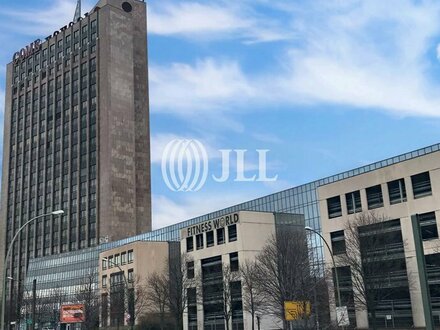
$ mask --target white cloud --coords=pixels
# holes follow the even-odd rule
[[[438,4],[428,2],[424,5],[417,6],[408,1],[372,1],[352,4],[344,8],[336,7],[339,11],[329,12],[329,6],[323,5],[321,12],[315,7],[309,9],[319,12],[320,24],[311,26],[302,25],[302,34],[306,43],[302,48],[291,48],[287,58],[289,64],[286,68],[287,73],[278,80],[279,96],[288,102],[298,100],[303,102],[344,104],[357,107],[382,109],[404,115],[440,116],[440,107],[439,84],[429,79],[426,72],[428,64],[426,54],[430,47],[432,38],[438,34],[440,29]],[[305,20],[309,17],[306,13],[301,19]],[[330,2],[333,7],[338,2]],[[400,10],[389,10],[394,7]]]
[[[165,134],[158,134],[152,135],[151,140],[151,164],[161,164],[162,160],[162,156],[164,151],[167,144],[174,140],[198,140],[202,144],[205,149],[207,153],[208,159],[212,159],[219,158],[220,154],[215,146],[211,142],[207,137],[202,137],[190,135],[185,136],[181,135],[164,133]]]
[[[181,63],[173,63],[170,67],[158,66],[151,66],[150,73],[150,87],[152,111],[156,111],[176,113],[186,116],[206,114],[207,110],[236,110],[230,107],[229,101],[236,99],[239,102],[253,96],[255,92],[247,79],[241,70],[237,62],[231,61],[221,61],[208,58],[196,62],[193,66]]]
[[[215,3],[203,2],[204,3],[195,2],[165,3],[163,2],[150,4],[148,12],[148,29],[150,33],[161,35],[176,35],[191,39],[205,39],[236,38],[243,39],[245,43],[266,42],[281,40],[288,38],[286,31],[280,24],[268,17],[258,18],[254,12],[250,12],[251,9],[239,4],[219,1]]]
[[[229,33],[233,31],[248,28],[251,24],[249,21],[236,15],[233,11],[221,6],[212,4],[204,4],[193,2],[185,2],[181,3],[168,3],[160,5],[152,5],[149,9],[149,19],[148,23],[149,31],[154,34],[170,35],[175,34],[206,34],[227,32]]]
[[[440,116],[440,83],[429,75],[431,63],[426,53],[437,51],[431,41],[440,36],[440,3],[434,2],[414,3],[410,1],[372,1],[364,2],[354,1],[344,2],[327,0],[290,5],[284,8],[291,16],[292,24],[285,26],[298,38],[285,47],[287,51],[279,56],[279,63],[273,62],[267,71],[255,70],[250,75],[244,71],[238,61],[209,58],[200,60],[195,65],[175,63],[170,67],[152,67],[152,100],[154,110],[175,113],[192,119],[199,115],[219,116],[243,111],[273,109],[279,105],[293,109],[300,104],[322,105],[331,104],[344,105],[355,108],[381,110],[402,116]]]
[[[203,192],[203,198],[198,194],[187,193],[180,199],[174,198],[172,199],[163,195],[153,195],[152,199],[153,211],[153,229],[157,229],[199,216],[237,204],[257,197],[262,195],[262,192],[259,193],[254,191],[247,193],[240,192],[224,194]]]
[[[53,31],[57,30],[68,22],[72,20],[75,12],[76,5],[76,1],[66,0],[57,0],[51,1],[51,5],[40,9],[32,8],[31,10],[24,7],[12,10],[5,8],[0,14],[1,21],[0,26],[4,30],[14,31],[14,33],[18,33],[35,37],[36,36],[47,36]],[[95,1],[87,0],[88,1],[83,1],[82,8],[83,13],[84,13],[91,9]]]

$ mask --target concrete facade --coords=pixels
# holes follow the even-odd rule
[[[276,221],[276,214],[267,212],[240,211],[235,213],[230,214],[191,226],[181,230],[181,251],[187,255],[188,259],[194,261],[194,269],[195,273],[201,274],[203,261],[220,256],[221,260],[222,268],[230,265],[231,254],[238,253],[238,268],[242,264],[248,261],[253,261],[269,239],[275,235]],[[197,311],[197,325],[189,323],[188,309],[184,315],[184,330],[195,329],[204,329],[209,325],[205,323],[204,306],[204,301],[198,296]],[[232,318],[230,320],[230,329],[252,329],[252,319],[250,313],[243,311],[243,318],[235,324]],[[280,321],[276,318],[266,315],[261,315],[261,329],[280,329]],[[294,222],[303,223],[303,217],[300,215],[288,214],[279,214],[285,217],[284,220]],[[213,232],[213,245],[208,247],[208,240],[207,236],[209,232]],[[197,235],[203,235],[203,247],[197,247]],[[223,243],[219,243],[218,230],[224,230],[224,238]],[[236,227],[236,238],[231,240],[230,234],[232,226]],[[192,250],[187,250],[187,239],[193,240],[194,246]]]
[[[35,45],[35,51],[20,50],[25,56],[14,55],[12,63],[7,64],[4,133],[0,238],[0,248],[5,249],[20,226],[33,217],[60,209],[64,210],[64,216],[48,216],[40,219],[25,229],[19,237],[8,266],[8,275],[16,279],[15,284],[24,282],[28,263],[30,259],[82,249],[151,231],[150,149],[146,25],[146,2],[136,0],[101,0],[92,10],[77,21],[69,23]],[[3,258],[0,258],[0,272],[4,271]]]
[[[148,89],[146,22],[146,3],[139,1],[102,0],[95,6],[99,8],[99,24],[100,36],[98,52],[99,80],[99,179],[99,216],[106,220],[99,223],[99,237],[113,241],[145,232],[151,230],[150,152]],[[122,7],[123,2],[132,5],[132,12],[126,12]]]
[[[170,259],[171,243],[167,242],[145,242],[139,241],[104,251],[99,254],[100,265],[99,270],[99,288],[102,296],[107,294],[109,298],[108,312],[111,310],[111,277],[116,274],[123,272],[124,280],[127,280],[129,287],[133,285],[135,289],[140,286],[144,287],[149,276],[154,273],[161,274],[167,270],[167,261]],[[112,317],[110,312],[108,314],[107,320],[103,319],[102,308],[101,309],[101,325],[116,325],[116,321]],[[129,320],[125,317],[122,323],[118,325],[130,325]],[[136,318],[135,323],[139,324],[139,318],[143,315],[139,315],[135,311]],[[103,279],[107,281],[106,285],[103,285]],[[131,252],[132,258],[128,258]],[[115,260],[119,257],[119,261]],[[122,258],[126,258],[124,262]],[[144,311],[148,312],[148,308]]]
[[[368,205],[366,189],[380,184],[383,198],[383,206],[373,209],[375,213],[391,219],[400,219],[401,232],[404,243],[404,252],[409,285],[413,323],[415,328],[424,328],[425,324],[417,263],[415,256],[413,232],[410,219],[411,215],[422,214],[434,211],[437,227],[439,226],[440,212],[440,151],[425,155],[404,161],[363,174],[319,187],[318,192],[323,235],[330,245],[332,232],[343,231],[346,227],[347,222],[356,221],[357,213],[349,214],[347,209],[346,194],[360,190],[362,212],[368,210]],[[411,177],[424,172],[429,172],[431,192],[416,198],[413,193],[413,186]],[[406,191],[406,201],[395,203],[390,203],[390,196],[387,183],[399,179],[404,179]],[[330,218],[327,204],[329,198],[340,196],[342,211],[341,216]],[[357,328],[366,330],[369,326],[367,311],[360,306],[356,306],[356,316]],[[437,253],[440,242],[438,236],[423,242],[426,256]],[[324,258],[328,267],[332,267],[329,251],[324,250]],[[333,296],[332,311],[334,311],[334,290],[330,290],[330,295]]]

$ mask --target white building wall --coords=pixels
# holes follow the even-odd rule
[[[273,213],[244,211],[236,212],[240,218],[237,224],[237,241],[233,242],[228,242],[228,234],[226,229],[225,236],[226,243],[221,245],[217,245],[216,231],[214,229],[214,239],[215,243],[213,247],[206,247],[206,233],[203,234],[205,245],[204,249],[196,250],[196,243],[194,237],[194,251],[187,253],[189,257],[194,260],[196,273],[201,271],[201,261],[204,259],[221,255],[223,264],[229,266],[229,253],[238,252],[239,264],[240,265],[247,261],[253,261],[258,254],[263,248],[269,238],[275,234],[275,218]],[[269,330],[270,329],[279,329],[281,323],[276,318],[269,316],[262,316],[260,320],[261,322],[261,329]],[[198,328],[203,330],[203,305],[201,301],[198,305]],[[251,315],[243,310],[243,315],[244,329],[251,329]],[[186,228],[181,231],[181,251],[186,252],[186,244],[187,230]],[[185,312],[184,319],[184,330],[188,330],[188,317]],[[258,325],[255,319],[255,327]]]
[[[440,214],[440,152],[436,152],[398,163],[393,165],[319,187],[318,194],[323,236],[331,245],[330,233],[339,230],[344,230],[347,222],[354,221],[357,214],[348,214],[346,204],[345,194],[359,189],[361,193],[362,211],[368,211],[366,192],[365,188],[381,184],[384,206],[373,210],[378,214],[384,215],[391,219],[400,219],[403,240],[405,244],[405,254],[408,276],[410,282],[410,293],[414,326],[424,328],[425,324],[417,265],[415,257],[413,234],[410,217],[415,214],[420,214],[435,211],[437,223],[440,232],[439,222]],[[410,176],[429,171],[432,191],[432,195],[414,199],[411,180]],[[406,187],[407,201],[402,203],[390,205],[387,182],[393,181],[404,177]],[[342,216],[335,218],[329,218],[327,208],[327,199],[336,196],[341,196]],[[437,253],[440,242],[439,238],[424,242],[425,255]],[[368,323],[367,312],[359,310],[356,314],[357,326],[361,329],[368,329]],[[327,266],[331,268],[331,257],[329,251],[325,248],[324,256]],[[331,310],[334,311],[335,304],[332,298]],[[330,295],[334,296],[333,291],[330,287]],[[335,312],[331,315],[335,319]]]

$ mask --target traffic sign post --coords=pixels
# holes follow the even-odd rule
[[[285,320],[288,321],[294,321],[302,318],[305,316],[310,316],[311,312],[311,305],[309,301],[285,301],[284,304],[285,316]]]
[[[342,327],[349,326],[350,324],[348,315],[348,311],[347,306],[338,306],[340,307],[336,307],[336,311],[337,325]]]

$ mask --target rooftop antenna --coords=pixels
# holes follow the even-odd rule
[[[73,20],[73,22],[76,22],[81,16],[81,0],[77,0],[77,4]]]

